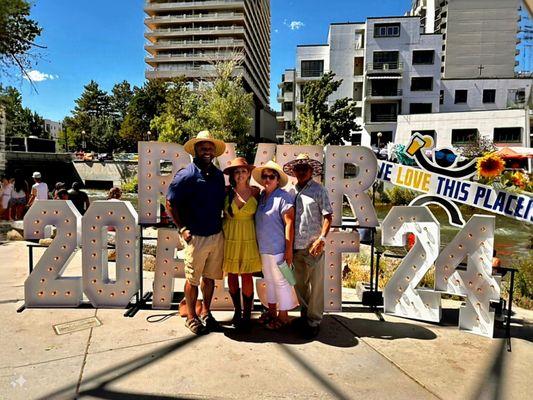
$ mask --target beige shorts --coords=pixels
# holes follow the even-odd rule
[[[185,246],[184,251],[185,276],[189,283],[195,286],[200,285],[200,278],[202,277],[219,280],[223,278],[223,274],[224,242],[223,233],[222,232],[208,236],[197,236],[193,235],[191,239]]]

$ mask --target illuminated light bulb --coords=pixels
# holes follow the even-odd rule
[[[35,236],[36,235],[40,234],[39,233],[38,229],[37,231],[34,231]]]
[[[218,301],[218,297],[214,297],[214,301],[217,302]]]
[[[44,294],[44,292],[40,291],[39,293],[38,291],[38,296],[43,296]]]
[[[483,247],[484,247],[485,243],[483,240],[481,243],[480,241],[480,246]]]
[[[360,180],[359,182],[358,180],[358,185],[362,185],[363,182]]]
[[[94,284],[98,283],[97,282],[96,278],[95,280],[94,278],[91,282]]]
[[[444,267],[445,270],[448,270],[449,268],[448,264],[447,266],[446,264]]]
[[[47,211],[45,210],[41,212],[43,213],[41,214],[46,215],[47,213]]]
[[[454,257],[453,253],[452,255],[451,253],[449,256],[450,259],[453,259]]]
[[[53,258],[55,259],[53,260],[58,261],[59,259],[59,257],[57,256]]]
[[[126,291],[122,290],[121,293],[123,295],[127,294],[126,293]]]
[[[125,255],[127,257],[125,258],[130,258],[131,257],[129,253]]]
[[[471,286],[473,285],[473,282],[471,281],[469,281],[468,285]]]
[[[151,190],[152,188],[150,185],[146,187],[147,190]]]
[[[166,301],[165,300],[165,298],[163,297],[159,300],[162,302]]]
[[[334,304],[334,302],[332,301],[330,301],[330,306],[333,306]]]
[[[477,288],[477,292],[481,292],[483,290],[481,288]]]
[[[460,248],[458,249],[462,249],[463,247],[464,246],[460,244],[458,247]]]
[[[166,152],[165,148],[164,150],[163,148],[161,151],[161,154],[165,154]]]
[[[66,235],[67,237],[71,237],[72,235],[72,233],[67,233]]]
[[[333,163],[332,168],[336,168],[336,165],[334,164]]]
[[[112,291],[110,294],[110,297],[114,297],[115,295],[114,291],[113,293]]]
[[[151,153],[151,149],[147,149],[147,153],[150,154]]]
[[[283,156],[287,156],[287,153],[285,152],[284,151]]]
[[[104,291],[102,289],[98,289],[98,293],[100,294]]]
[[[415,270],[418,268],[416,267],[418,266],[414,265],[411,267]]]
[[[131,270],[131,268],[129,267],[127,267],[125,268],[126,272],[130,272]]]
[[[163,276],[167,276],[167,272],[163,272],[162,274]]]
[[[405,279],[406,281],[410,281],[410,277],[408,276],[406,276]]]
[[[484,225],[481,229],[482,232],[485,232],[487,229]]]
[[[147,213],[146,216],[149,216],[147,217],[151,216],[151,213]]]
[[[56,296],[57,295],[57,291],[53,291],[51,294],[53,295],[51,296]]]
[[[91,270],[96,271],[97,269],[97,267],[96,266],[92,266],[91,269]]]
[[[179,271],[178,267],[175,267],[174,269],[175,271]]]
[[[363,205],[362,207],[361,205],[360,210],[363,211],[364,209]]]
[[[109,211],[108,214],[109,216],[110,214],[110,216],[114,214],[113,211]]]
[[[45,281],[45,279],[43,278],[39,280],[41,281],[39,282],[44,283]]]
[[[59,211],[55,210],[54,209],[54,214],[57,215],[59,214]]]
[[[331,177],[331,180],[334,181],[335,181],[335,177]]]
[[[66,250],[67,246],[64,245],[60,247],[63,248],[61,249]]]
[[[101,216],[96,216],[96,219],[99,220],[101,219]]]
[[[444,280],[447,281],[448,281],[448,277],[444,277]]]
[[[152,163],[149,159],[147,162],[147,165],[151,165]]]
[[[369,218],[365,218],[365,222],[369,222]]]
[[[369,173],[371,171],[369,169],[365,169],[365,173]]]
[[[330,275],[330,279],[333,280],[334,278],[334,276],[332,275]]]
[[[334,267],[334,264],[332,263],[331,262],[330,267]]]
[[[147,175],[148,178],[151,178],[152,176],[151,172],[150,174],[149,172]]]
[[[364,160],[364,156],[360,156],[359,160],[360,158],[360,161],[362,161]]]
[[[479,275],[477,276],[481,278],[483,275],[480,273],[476,274]]]
[[[130,285],[131,283],[131,281],[130,280],[126,280],[126,285]]]
[[[147,201],[148,204],[151,204],[152,202],[151,198],[150,200],[149,198]]]
[[[40,222],[40,220],[36,220],[35,219],[34,224],[39,224]]]
[[[132,242],[130,240],[126,240],[125,242],[126,244],[130,244]]]
[[[356,199],[359,198],[359,194],[355,194],[354,196]]]
[[[52,272],[53,270],[52,266],[51,268],[50,266],[48,269],[49,272]]]
[[[163,263],[168,264],[168,260],[166,258],[163,262]]]
[[[70,296],[71,292],[69,291],[65,292],[66,297],[67,296]]]
[[[65,219],[64,222],[68,224],[70,221],[69,219]]]
[[[230,299],[227,297],[225,297],[224,300],[227,301]]]
[[[93,230],[96,230],[96,226],[92,226],[91,229],[91,230],[95,231]]]
[[[92,244],[96,244],[96,240],[94,239],[92,239],[91,242]]]
[[[347,184],[345,184],[345,188],[349,188],[349,185]]]
[[[472,235],[474,234],[470,233],[468,234],[469,238],[472,238],[474,236]]]
[[[125,220],[127,218],[125,216],[121,216],[121,220]]]
[[[330,293],[334,293],[334,289],[330,289]]]

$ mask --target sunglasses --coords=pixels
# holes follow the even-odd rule
[[[457,156],[455,154],[442,152],[443,151],[436,151],[435,153],[436,159],[441,160],[445,159],[449,162],[454,162]]]
[[[278,177],[277,176],[272,174],[273,175],[267,174],[269,175],[265,174],[262,174],[261,177],[262,180],[274,180]]]

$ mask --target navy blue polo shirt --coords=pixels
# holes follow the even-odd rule
[[[167,199],[170,203],[178,212],[181,219],[181,223],[189,229],[192,235],[205,236],[209,236],[221,232],[222,228],[222,212],[224,204],[225,194],[225,180],[222,172],[212,164],[208,168],[204,173],[194,162],[183,169],[177,172],[169,186],[167,194]]]

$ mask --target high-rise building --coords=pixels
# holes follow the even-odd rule
[[[520,15],[519,16],[520,0],[413,0],[409,15],[417,15],[421,17],[421,25],[424,33],[442,33],[443,39],[442,72],[444,78],[456,79],[495,78],[514,78],[515,67],[519,63],[514,59],[519,53],[517,49]]]
[[[148,42],[145,47],[149,55],[145,60],[148,65],[146,72],[146,79],[168,79],[184,75],[195,87],[203,81],[213,76],[215,62],[238,59],[242,62],[236,72],[242,75],[245,88],[254,95],[255,111],[254,115],[256,136],[263,116],[260,111],[268,111],[270,74],[270,0],[146,0],[144,10],[146,14],[145,23],[147,29],[145,36]]]

